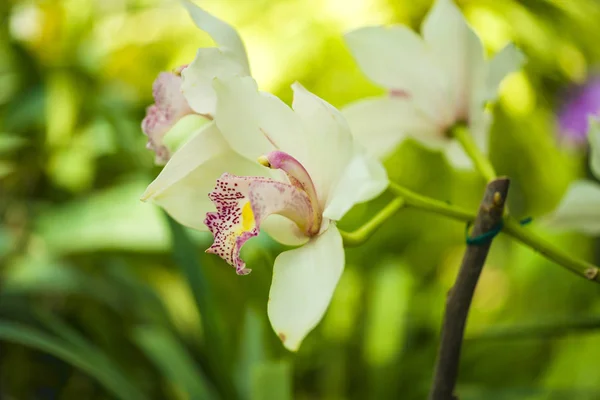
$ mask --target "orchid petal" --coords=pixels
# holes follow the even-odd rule
[[[202,127],[212,122],[210,120],[198,114],[193,113],[184,116],[177,121],[165,134],[163,137],[163,145],[169,150],[170,154],[174,153],[201,130]]]
[[[587,234],[595,235],[600,234],[600,184],[592,181],[579,180],[572,183],[555,211],[544,221],[546,226],[559,230],[575,231]]]
[[[302,124],[305,142],[297,147],[298,158],[309,173],[317,192],[323,210],[331,200],[331,195],[352,159],[355,153],[355,146],[348,124],[340,111],[307,90],[297,82],[291,86],[294,92],[293,107]]]
[[[489,150],[490,129],[492,125],[493,119],[492,113],[482,107],[477,110],[473,110],[470,115],[469,126],[469,132],[473,138],[477,146],[484,154],[488,154]]]
[[[235,77],[227,80],[216,80],[214,84],[218,100],[218,106],[215,120],[226,139],[234,150],[250,159],[255,159],[259,156],[268,154],[275,148],[292,156],[306,169],[316,191],[320,207],[325,208],[341,178],[346,174],[346,170],[355,155],[355,145],[348,126],[342,114],[336,109],[307,90],[297,83],[292,86],[294,92],[293,111],[275,97],[258,92],[255,81],[249,77]],[[364,195],[361,189],[357,194]]]
[[[385,190],[389,183],[386,170],[380,162],[359,152],[352,160],[344,170],[344,174],[339,180],[330,197],[323,214],[324,217],[334,220],[340,220],[355,204],[371,200]]]
[[[294,222],[283,216],[274,214],[262,222],[261,226],[261,230],[269,235],[271,238],[280,243],[287,246],[299,246],[308,242],[310,238],[299,230]]]
[[[298,118],[291,109],[275,96],[258,92],[256,82],[250,77],[232,77],[228,79],[215,79],[213,85],[217,95],[217,109],[215,120],[224,137],[235,151],[251,160],[255,160],[260,156],[277,149],[287,152],[302,162],[296,151],[303,140],[303,135]],[[303,144],[302,149],[307,148]]]
[[[163,165],[167,162],[170,156],[169,150],[164,145],[162,140],[164,136],[169,130],[179,119],[188,114],[193,113],[180,89],[182,82],[181,77],[173,73],[161,72],[153,84],[153,95],[155,103],[147,108],[146,115],[142,122],[142,130],[148,137],[148,148],[152,149],[156,154],[156,163]]]
[[[446,103],[444,97],[447,90],[447,84],[443,73],[435,62],[430,50],[416,33],[402,25],[388,27],[378,26],[361,28],[346,34],[344,38],[353,56],[362,70],[369,79],[387,89],[406,92],[419,108],[426,112],[428,117],[436,121],[446,122],[450,116],[448,110],[444,107]]]
[[[213,122],[201,128],[197,134],[180,148],[172,157],[155,180],[148,187],[142,197],[142,201],[150,200],[161,207],[180,223],[192,228],[203,231],[207,230],[203,222],[206,213],[214,209],[213,205],[207,195],[213,189],[215,181],[225,170],[234,173],[249,173],[255,175],[262,175],[269,174],[270,170],[266,169],[239,156],[231,150]]]
[[[181,86],[181,90],[190,106],[195,112],[208,116],[214,117],[217,98],[213,88],[213,81],[215,77],[222,78],[239,75],[241,76],[248,75],[244,68],[230,52],[217,48],[200,48],[195,58],[190,65],[185,68],[182,72],[183,82]]]
[[[335,225],[331,224],[326,231],[303,246],[280,254],[275,261],[272,283],[269,296],[268,314],[272,327],[279,336],[286,348],[292,351],[297,350],[305,337],[321,320],[330,302],[344,267],[344,252],[341,235]]]
[[[520,68],[525,60],[524,55],[514,45],[510,44],[506,46],[489,61],[487,67],[487,75],[485,79],[477,80],[473,79],[472,91],[470,99],[470,106],[468,119],[470,132],[479,148],[486,154],[488,153],[489,139],[489,133],[492,121],[492,114],[484,108],[487,102],[495,100],[497,96],[499,85],[506,76]]]
[[[457,169],[462,170],[473,170],[474,165],[471,159],[467,154],[461,144],[456,141],[449,141],[443,150],[445,156],[451,166]]]
[[[341,110],[349,125],[353,136],[366,150],[369,155],[382,159],[394,152],[401,142],[410,135],[417,138],[428,132],[433,136],[438,129],[415,105],[409,98],[387,97],[380,97],[361,100],[352,103]]]
[[[595,176],[600,179],[600,120],[593,116],[589,118],[588,139],[590,146],[590,167]]]
[[[188,0],[182,0],[183,4],[186,8],[196,26],[200,29],[208,33],[218,46],[229,51],[234,55],[238,62],[243,68],[246,75],[250,75],[248,60],[244,44],[235,28],[212,15]]]
[[[231,265],[235,267],[238,274],[244,275],[250,272],[245,266],[239,255],[241,248],[245,242],[259,233],[261,222],[273,214],[279,214],[294,221],[303,232],[308,231],[312,222],[313,209],[310,200],[305,192],[290,184],[260,177],[237,176],[225,173],[218,179],[215,188],[208,196],[217,208],[217,212],[207,212],[205,222],[214,237],[214,244],[206,251],[218,255]]]
[[[496,99],[498,92],[498,88],[505,77],[521,68],[527,59],[522,52],[513,44],[508,44],[493,57],[488,63],[488,71],[482,98],[479,98],[483,102],[478,106],[483,107],[484,103]]]
[[[436,61],[447,75],[447,79],[451,84],[447,103],[455,106],[455,119],[463,119],[467,117],[471,103],[471,97],[474,86],[485,78],[486,69],[483,46],[479,38],[467,22],[458,7],[450,0],[437,0],[422,24],[423,37],[436,56]]]

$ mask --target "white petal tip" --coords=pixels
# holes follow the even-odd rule
[[[297,352],[297,351],[299,347],[300,343],[290,341],[288,336],[282,332],[278,332],[277,334],[283,345],[286,349],[292,352]]]
[[[140,201],[145,202],[147,202],[154,195],[154,191],[148,190],[140,197]]]
[[[294,90],[305,90],[304,86],[300,83],[300,82],[296,81],[292,83],[291,88]]]

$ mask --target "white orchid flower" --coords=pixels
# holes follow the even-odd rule
[[[143,124],[158,136],[152,144],[165,142],[164,131],[170,129],[168,136],[191,114],[212,119],[174,152],[167,153],[169,160],[157,178],[151,183],[142,197],[159,205],[183,225],[214,233],[214,244],[206,251],[220,255],[242,275],[250,272],[238,254],[243,244],[263,230],[283,244],[301,247],[280,254],[275,261],[268,311],[272,325],[286,348],[296,351],[304,337],[321,321],[344,267],[344,251],[340,234],[335,224],[353,205],[376,197],[387,185],[387,175],[381,164],[366,157],[354,142],[346,123],[340,112],[295,83],[293,110],[274,96],[258,92],[255,81],[250,77],[246,53],[237,33],[230,27],[187,2],[188,11],[198,26],[211,34],[220,48],[200,49],[194,61],[182,70],[181,77],[161,76],[155,85],[156,103]]]
[[[175,150],[201,127],[214,117],[215,97],[211,84],[213,77],[231,74],[250,75],[249,66],[244,44],[235,29],[187,0],[182,0],[184,5],[198,28],[208,33],[218,46],[218,48],[204,48],[199,50],[195,60],[191,64],[181,66],[170,72],[161,72],[153,84],[153,95],[155,103],[147,108],[146,115],[142,122],[142,130],[148,137],[147,148],[155,152],[155,164],[164,165]],[[191,79],[185,79],[187,74]]]
[[[468,24],[457,6],[450,0],[437,0],[421,26],[422,37],[404,25],[364,27],[344,35],[346,43],[361,69],[369,79],[388,90],[388,94],[382,97],[360,100],[346,107],[343,111],[355,136],[368,150],[371,155],[385,157],[395,150],[404,137],[411,136],[430,147],[454,151],[459,147],[448,139],[448,130],[460,122],[468,124],[472,135],[483,151],[487,151],[487,145],[490,117],[484,110],[485,103],[496,98],[498,86],[507,74],[518,69],[524,61],[523,55],[513,45],[508,45],[489,61],[485,59],[483,46],[478,36]]]
[[[368,160],[355,144],[345,120],[339,111],[298,84],[293,84],[294,97],[292,110],[273,95],[258,92],[255,81],[249,77],[217,80],[215,86],[218,100],[215,122],[234,151],[249,160],[254,160],[276,172],[272,177],[223,174],[209,196],[216,206],[217,212],[208,212],[205,222],[216,239],[208,251],[219,255],[241,274],[249,272],[239,255],[240,248],[248,239],[257,235],[265,219],[274,214],[287,218],[284,224],[281,218],[274,220],[281,224],[279,232],[284,232],[297,243],[304,243],[301,247],[281,253],[275,261],[268,306],[268,313],[272,326],[286,347],[291,350],[297,349],[304,337],[321,319],[330,301],[344,266],[344,251],[341,236],[335,224],[354,204],[373,198],[387,187],[387,176],[381,164]]]
[[[387,175],[381,164],[366,157],[353,140],[347,124],[339,111],[298,84],[293,85],[294,97],[292,110],[275,96],[259,92],[252,77],[237,77],[214,79],[216,106],[214,123],[180,148],[172,157],[156,180],[150,185],[146,194],[184,224],[200,230],[210,230],[214,236],[214,244],[206,251],[219,255],[242,275],[251,272],[239,256],[242,245],[264,228],[274,239],[284,244],[302,246],[280,254],[275,261],[268,311],[271,324],[287,349],[296,350],[303,339],[321,319],[330,301],[344,266],[344,251],[340,234],[335,224],[354,204],[371,199],[383,191],[387,185]]]
[[[574,231],[591,235],[596,235],[600,234],[600,185],[598,182],[589,180],[577,180],[571,184],[556,210],[549,216],[542,220],[543,223],[552,228],[560,230]],[[596,178],[600,179],[600,120],[590,116],[589,123],[588,138],[591,150],[590,157],[590,167],[592,172]]]

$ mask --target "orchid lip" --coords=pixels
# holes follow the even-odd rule
[[[300,231],[306,236],[313,237],[316,225],[317,233],[321,223],[315,224],[313,205],[307,193],[297,186],[284,182],[262,177],[249,177],[237,176],[225,173],[217,181],[215,189],[208,196],[216,206],[217,212],[207,212],[204,222],[213,235],[215,241],[207,251],[218,255],[235,268],[238,275],[244,275],[250,272],[246,267],[244,262],[240,257],[240,251],[245,242],[259,234],[261,222],[273,214],[278,214],[294,222]]]
[[[278,214],[294,222],[299,230],[308,237],[313,237],[319,234],[323,219],[322,213],[312,179],[301,163],[290,155],[280,151],[273,151],[259,158],[258,162],[266,167],[285,171],[290,183],[259,177],[241,177],[225,173],[219,178],[213,191],[208,195],[216,207],[218,212],[208,212],[204,222],[214,236],[214,242],[206,252],[218,255],[235,268],[239,276],[251,272],[240,257],[240,251],[245,242],[259,234],[261,222],[273,214]]]

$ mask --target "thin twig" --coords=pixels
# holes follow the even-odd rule
[[[569,335],[591,333],[597,333],[600,328],[600,315],[592,315],[570,318],[565,318],[554,320],[540,321],[515,325],[504,325],[494,326],[482,332],[469,335],[468,334],[464,341],[499,340],[524,340],[533,339],[535,340],[560,338]]]
[[[445,313],[441,333],[441,341],[437,358],[433,383],[429,398],[431,400],[457,400],[453,393],[458,374],[459,360],[465,325],[474,291],[491,245],[492,237],[482,243],[468,245],[466,250],[454,285],[447,295]],[[488,183],[475,221],[473,226],[472,237],[482,237],[497,229],[502,220],[505,202],[509,186],[509,178],[497,178]]]

